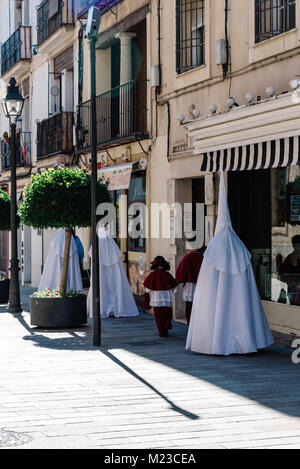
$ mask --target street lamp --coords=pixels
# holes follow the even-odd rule
[[[101,18],[101,12],[95,7],[91,7],[89,11],[85,35],[88,39],[90,44],[91,81],[91,112],[90,116],[91,128],[91,201],[91,208],[92,248],[92,281],[93,303],[93,346],[101,346],[101,325],[100,302],[100,290],[99,283],[100,279],[99,268],[99,249],[97,231],[97,218],[96,214],[97,206],[97,139],[96,102],[96,45]]]
[[[2,101],[2,105],[5,116],[9,119],[10,125],[10,152],[11,174],[11,251],[10,270],[11,274],[8,312],[13,313],[13,314],[22,312],[22,308],[20,299],[19,276],[19,269],[18,251],[17,238],[17,199],[16,176],[16,121],[21,116],[25,100],[19,92],[19,88],[16,84],[16,79],[12,77],[7,88],[7,95]]]

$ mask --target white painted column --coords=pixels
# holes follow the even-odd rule
[[[136,33],[119,32],[115,37],[120,40],[121,44],[121,58],[120,85],[124,85],[132,80],[132,49],[131,44],[132,40],[136,37]]]

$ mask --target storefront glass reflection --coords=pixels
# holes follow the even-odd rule
[[[292,305],[300,306],[300,190],[300,166],[229,174],[229,199],[232,218],[234,228],[242,239],[252,254],[252,261],[257,283],[262,299]]]

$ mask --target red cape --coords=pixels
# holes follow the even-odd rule
[[[203,260],[203,254],[199,252],[191,252],[184,257],[181,262],[177,270],[176,275],[176,279],[178,283],[185,283],[189,282],[193,283],[197,283],[199,273]]]
[[[144,286],[144,287],[152,291],[156,291],[169,290],[176,288],[178,284],[177,283],[173,277],[169,272],[162,270],[157,270],[150,273],[150,275],[145,279]]]

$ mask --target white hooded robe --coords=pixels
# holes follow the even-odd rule
[[[49,288],[54,290],[60,287],[60,281],[65,242],[65,229],[60,229],[58,233],[52,241],[50,247],[39,285],[39,292]],[[71,290],[83,292],[82,279],[78,254],[76,243],[74,238],[72,235],[71,240],[67,285],[67,293]]]
[[[110,238],[106,230],[102,229],[98,231],[99,251],[100,283],[100,300],[101,318],[108,318],[112,316],[117,318],[126,317],[138,316],[139,314],[123,265],[121,258],[121,252],[114,239]],[[87,302],[87,308],[89,317],[93,316],[92,293],[92,286],[90,287]],[[92,257],[92,246],[89,252],[89,256]],[[92,284],[92,277],[91,279],[91,286]]]
[[[213,355],[247,354],[255,352],[274,343],[262,306],[251,263],[251,255],[234,231],[232,226],[227,202],[224,175],[222,171],[220,184],[218,220],[214,237],[209,244],[204,256],[204,260],[198,278],[187,339],[186,348],[198,353]]]

